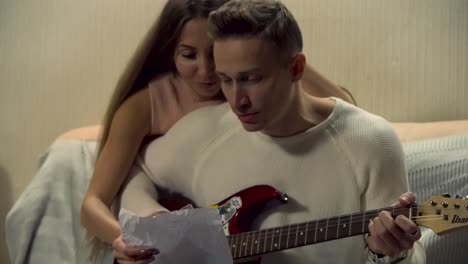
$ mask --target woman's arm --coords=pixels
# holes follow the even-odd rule
[[[81,212],[81,221],[83,226],[89,231],[103,241],[111,243],[121,234],[121,229],[119,223],[111,211],[110,208],[125,180],[134,161],[143,139],[146,136],[150,133],[150,127],[151,109],[149,100],[148,89],[145,89],[128,98],[117,111],[112,122],[108,139],[96,162],[95,169],[86,195],[83,202]]]
[[[350,92],[327,79],[316,70],[310,65],[306,64],[302,78],[302,86],[305,91],[310,94],[314,96],[321,97],[328,97],[332,96],[340,98],[352,104],[357,105],[353,97]]]

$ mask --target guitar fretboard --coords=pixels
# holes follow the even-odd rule
[[[228,236],[228,241],[231,248],[233,258],[237,259],[293,248],[362,234],[368,233],[368,225],[371,219],[375,218],[382,211],[390,211],[394,217],[398,215],[403,215],[407,216],[412,215],[417,211],[416,207],[409,208],[397,207],[387,207],[380,209],[328,218],[321,219],[302,223],[289,225],[232,235]]]

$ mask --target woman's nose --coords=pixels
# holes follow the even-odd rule
[[[199,66],[199,71],[198,69],[199,74],[203,79],[214,78],[215,74],[215,66],[214,62],[212,58],[205,58],[201,60]]]

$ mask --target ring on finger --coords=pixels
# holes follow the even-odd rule
[[[417,228],[416,232],[415,232],[412,234],[406,234],[407,236],[411,238],[415,238],[419,236],[420,234],[420,230],[421,229]]]

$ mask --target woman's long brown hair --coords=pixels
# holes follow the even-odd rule
[[[176,46],[182,31],[187,22],[196,18],[208,18],[209,13],[230,0],[168,0],[163,8],[159,17],[151,27],[133,55],[119,79],[108,106],[103,122],[103,129],[99,138],[98,157],[107,141],[112,121],[116,112],[125,100],[140,90],[146,87],[151,79],[176,70],[173,59]],[[88,233],[87,238],[91,245],[91,259],[95,262],[102,260],[103,248],[106,246],[94,236]]]

